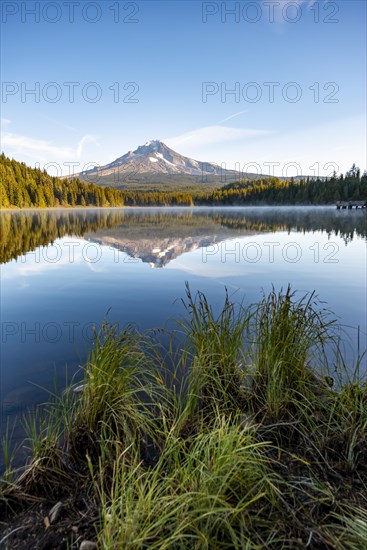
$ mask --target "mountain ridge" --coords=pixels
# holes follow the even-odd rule
[[[214,163],[197,161],[189,157],[184,156],[178,153],[159,140],[150,140],[133,151],[130,151],[121,157],[101,168],[104,171],[111,169],[118,168],[131,167],[135,168],[137,173],[156,172],[170,174],[185,174],[198,176],[204,174],[221,175],[221,167]]]
[[[224,185],[240,178],[238,172],[226,169],[214,162],[199,161],[176,152],[160,140],[150,140],[109,163],[80,172],[67,177],[79,178],[83,180],[101,185],[107,185],[122,188],[133,182],[151,184],[185,180],[189,183],[201,184],[214,183]],[[252,179],[259,177],[270,177],[257,174],[249,173],[242,176]]]

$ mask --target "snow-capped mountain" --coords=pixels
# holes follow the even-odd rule
[[[221,169],[218,165],[207,162],[202,162],[183,156],[169,148],[169,147],[159,140],[147,141],[144,145],[138,147],[135,151],[131,151],[102,168],[103,171],[117,168],[122,168],[126,167],[130,170],[136,170],[137,173],[142,172],[151,172],[169,174],[179,174],[200,175],[204,174],[221,175]]]
[[[181,155],[170,148],[162,142],[158,140],[151,140],[140,146],[136,149],[127,153],[108,164],[85,171],[74,175],[92,182],[94,177],[105,184],[107,180],[117,183],[136,179],[143,180],[147,177],[156,175],[175,176],[193,176],[203,178],[203,182],[206,176],[217,177],[222,177],[226,174],[232,174],[232,172],[225,170],[216,163],[198,161]]]

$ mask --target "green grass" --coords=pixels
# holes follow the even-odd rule
[[[201,292],[194,297],[187,286],[185,301],[186,312],[166,348],[151,334],[141,334],[131,327],[119,332],[115,326],[105,324],[95,338],[84,371],[83,391],[75,393],[72,385],[61,398],[56,396],[46,409],[27,423],[32,459],[21,473],[8,468],[2,484],[2,502],[16,510],[53,495],[61,500],[79,492],[87,503],[99,548],[163,549],[240,548],[367,548],[367,385],[361,374],[363,354],[358,358],[353,376],[348,377],[344,361],[338,361],[338,371],[327,372],[326,347],[335,346],[335,356],[340,356],[340,343],[335,336],[335,322],[314,293],[300,298],[289,289],[264,296],[260,303],[249,306],[232,303],[227,293],[221,311],[215,312]],[[9,446],[5,445],[5,454],[9,456]]]
[[[253,331],[254,337],[252,359],[254,367],[254,393],[260,407],[273,420],[280,420],[285,417],[294,415],[294,406],[304,406],[304,403],[315,398],[315,381],[318,385],[315,373],[310,366],[317,360],[316,364],[319,368],[323,366],[322,357],[325,345],[332,337],[333,320],[329,319],[328,312],[323,310],[322,306],[314,293],[297,300],[289,286],[286,291],[277,293],[273,290],[269,295],[264,297],[255,310]]]
[[[218,418],[210,431],[204,431],[195,435],[189,445],[171,433],[167,438],[165,447],[155,467],[147,471],[142,470],[137,461],[133,466],[122,463],[118,468],[111,493],[102,499],[103,528],[98,537],[102,548],[139,548],[210,548],[214,541],[222,541],[222,547],[241,547],[243,540],[251,540],[247,529],[241,533],[240,525],[246,517],[249,526],[255,523],[258,515],[274,498],[274,489],[262,451],[264,444],[258,442],[252,432]]]

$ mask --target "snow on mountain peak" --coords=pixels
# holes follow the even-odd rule
[[[117,169],[119,177],[123,178],[123,174],[133,174],[135,178],[145,177],[142,174],[150,174],[181,175],[202,176],[206,174],[220,176],[222,173],[218,166],[210,163],[201,162],[181,155],[173,150],[164,143],[159,140],[148,140],[142,145],[120,157],[108,164],[99,168],[98,174],[109,176]]]
[[[147,147],[151,147],[154,148],[159,146],[162,143],[158,140],[150,140],[145,143],[146,148]]]

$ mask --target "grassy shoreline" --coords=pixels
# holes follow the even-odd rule
[[[343,548],[358,549],[367,547],[367,382],[359,375],[360,357],[351,376],[344,363],[334,331],[334,322],[313,293],[298,300],[290,289],[263,297],[261,303],[246,307],[233,304],[226,295],[221,313],[215,316],[203,293],[192,296],[187,286],[186,315],[164,348],[155,334],[140,334],[130,326],[121,332],[106,323],[95,339],[84,369],[84,384],[69,387],[62,396],[55,396],[37,417],[26,421],[33,457],[22,470],[13,471],[10,459],[0,487],[1,541],[5,548],[84,548],[88,540],[91,548],[150,548]],[[333,366],[327,364],[325,346],[334,346],[335,358]]]

